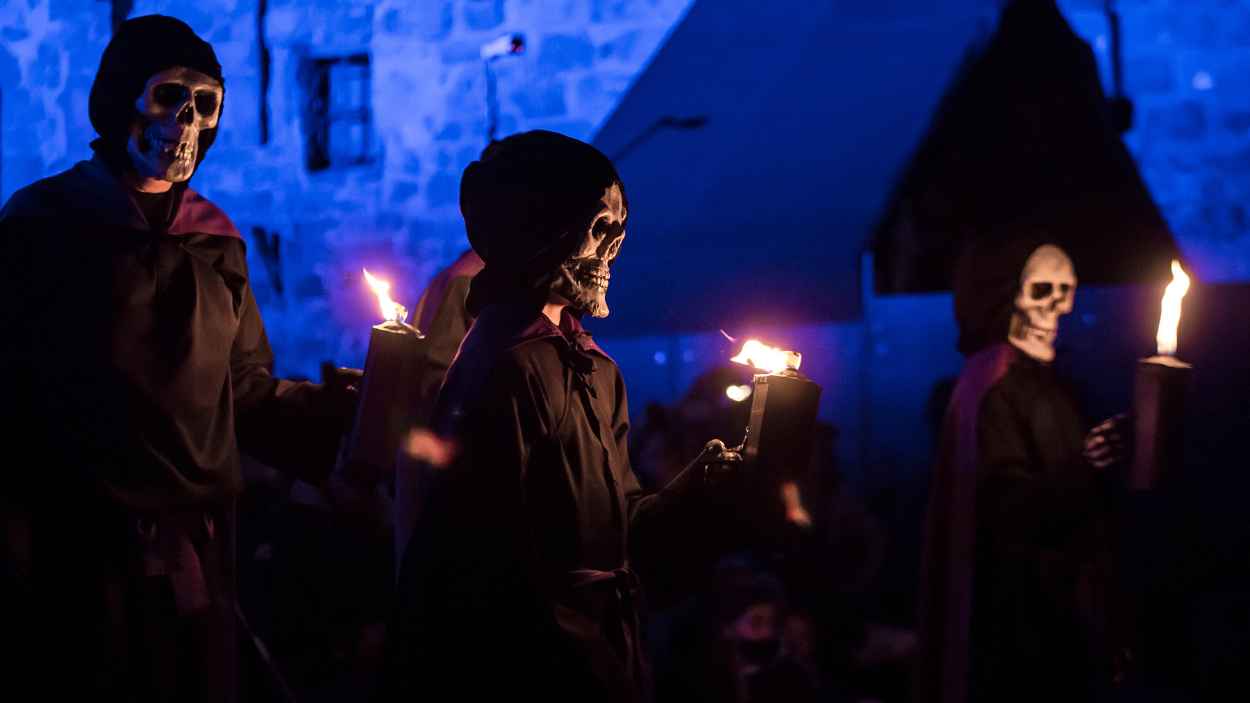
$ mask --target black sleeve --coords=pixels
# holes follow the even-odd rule
[[[465,411],[454,433],[458,446],[457,459],[442,469],[406,462],[400,469],[422,471],[423,505],[404,554],[399,578],[396,613],[390,647],[392,662],[388,686],[408,691],[421,691],[423,678],[445,666],[462,666],[464,661],[446,662],[447,653],[474,652],[481,660],[505,663],[525,647],[532,633],[498,628],[500,622],[534,621],[540,601],[529,577],[528,535],[523,517],[523,476],[535,452],[535,440],[545,432],[535,394],[538,381],[513,364],[492,369],[480,395]]]
[[[1036,448],[1039,443],[1065,441],[1058,437],[1043,436],[1031,420],[1031,414],[1003,383],[987,391],[979,410],[977,429],[978,465],[977,487],[978,533],[1004,550],[1027,544],[1055,548],[1062,547],[1099,512],[1101,493],[1096,472],[1083,461],[1069,461],[1053,466],[1046,465]]]
[[[323,480],[333,469],[340,440],[350,423],[353,411],[353,399],[318,384],[277,379],[272,374],[273,357],[261,317],[250,287],[245,285],[239,324],[231,351],[231,370],[237,433],[241,450],[284,473],[313,482]]]
[[[660,490],[649,494],[644,493],[632,468],[627,468],[622,486],[628,506],[630,558],[645,584],[649,600],[656,606],[670,604],[689,594],[723,549],[716,527],[721,524],[712,514],[705,489],[704,469],[691,465]],[[618,374],[617,404],[613,414],[613,427],[618,453],[628,461],[629,414],[624,385]]]

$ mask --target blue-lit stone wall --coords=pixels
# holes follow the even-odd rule
[[[457,207],[459,174],[486,144],[486,80],[479,47],[504,33],[521,32],[527,41],[526,53],[496,60],[500,134],[545,127],[588,140],[689,6],[689,0],[269,0],[262,18],[257,0],[133,0],[130,16],[159,12],[182,18],[214,45],[225,71],[227,94],[219,138],[192,184],[224,208],[248,239],[253,280],[282,373],[315,377],[321,360],[361,365],[369,326],[377,318],[360,278],[361,266],[392,278],[397,299],[412,305],[429,277],[467,247]],[[113,3],[103,0],[4,0],[0,5],[0,112],[3,116],[0,170],[3,197],[35,179],[56,173],[89,156],[88,142],[94,135],[87,117],[87,97],[100,55],[109,38]],[[370,111],[369,161],[312,172],[306,167],[303,69],[309,61],[362,54],[369,56],[371,76],[364,102]],[[268,128],[262,128],[262,103],[267,107]],[[267,55],[268,91],[262,90]]]
[[[1135,126],[1125,137],[1144,177],[1201,279],[1212,283],[1250,280],[1250,137],[1250,3],[1245,0],[1121,0],[1116,3],[1121,19],[1124,88],[1136,105]],[[1060,0],[1075,29],[1093,45],[1103,69],[1105,86],[1110,86],[1111,36],[1101,0]]]
[[[131,15],[160,12],[182,17],[215,45],[226,71],[227,97],[220,138],[193,184],[224,207],[249,239],[253,278],[282,373],[314,376],[322,359],[359,365],[373,311],[358,274],[363,265],[392,277],[399,300],[412,304],[431,274],[466,247],[456,205],[459,173],[486,140],[486,87],[479,46],[509,31],[526,34],[527,53],[496,61],[501,134],[542,126],[589,139],[694,0],[269,0],[262,18],[256,0],[133,0]],[[1250,280],[1250,0],[1121,0],[1126,88],[1137,107],[1136,123],[1125,139],[1202,280]],[[929,441],[925,403],[936,381],[959,371],[948,295],[864,301],[866,322],[758,332],[775,342],[805,351],[805,369],[826,386],[822,414],[842,429],[841,456],[863,485],[883,485],[926,464]],[[0,196],[88,157],[87,92],[109,33],[113,3],[102,0],[0,0]],[[367,163],[312,172],[306,168],[301,67],[310,60],[362,54],[370,57],[368,97],[372,135]],[[626,372],[635,409],[676,398],[699,373],[724,360],[729,346],[715,333],[604,341]],[[1061,0],[1076,30],[1093,44],[1109,82],[1110,38],[1101,0]],[[1080,312],[1072,324],[1093,331],[1106,320]],[[262,90],[267,54],[268,90]]]

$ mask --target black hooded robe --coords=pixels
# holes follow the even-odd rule
[[[16,676],[4,681],[35,681],[43,699],[88,692],[97,700],[228,700],[232,695],[232,505],[241,484],[239,445],[268,464],[314,479],[330,470],[350,404],[310,384],[275,379],[270,373],[273,358],[248,280],[244,241],[224,213],[189,187],[175,185],[169,223],[151,226],[123,183],[99,156],[16,192],[0,214],[0,329],[4,329],[3,367],[9,375],[4,403],[5,489],[0,499],[3,522],[3,635]]]
[[[1094,469],[1082,456],[1086,425],[1074,396],[1051,365],[1034,360],[1005,341],[1019,274],[1027,257],[1042,242],[1019,242],[981,249],[965,260],[956,288],[956,314],[961,326],[961,350],[968,356],[946,411],[930,492],[920,592],[920,652],[914,685],[917,701],[960,703],[967,701],[1088,701],[1109,677],[1108,624],[1110,478]]]
[[[644,496],[631,468],[627,451],[628,415],[624,384],[618,369],[566,311],[559,328],[528,304],[495,304],[483,310],[465,340],[440,395],[434,426],[460,443],[461,455],[451,467],[431,470],[426,499],[403,563],[392,686],[397,700],[453,693],[461,700],[499,700],[538,695],[543,700],[639,701],[648,690],[638,628],[640,584],[674,560],[698,558],[694,547],[706,537],[698,506],[704,497],[702,469],[689,469],[657,494]]]

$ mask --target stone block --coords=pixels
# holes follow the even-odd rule
[[[1125,59],[1124,76],[1126,91],[1131,95],[1159,95],[1171,93],[1176,90],[1178,85],[1176,64],[1173,58],[1166,54],[1150,54],[1148,55],[1129,56]]]
[[[459,178],[450,170],[438,170],[429,180],[426,187],[426,201],[432,207],[445,207],[457,205],[459,196]]]
[[[456,64],[476,62],[481,61],[480,49],[482,44],[481,40],[459,40],[446,43],[440,48],[440,58],[444,64]]]
[[[599,23],[607,23],[635,19],[645,14],[648,9],[648,4],[642,0],[591,0],[591,21]]]
[[[392,187],[389,200],[392,205],[401,206],[407,203],[416,196],[420,194],[421,189],[418,183],[414,181],[405,180],[397,183]]]
[[[297,40],[301,33],[302,22],[305,14],[301,7],[270,7],[265,18],[265,32],[269,43],[287,43]]]
[[[549,28],[558,28],[575,25],[585,25],[589,19],[591,0],[518,0],[513,0],[515,4],[519,5],[517,14],[522,14],[533,22],[537,26]]]
[[[593,64],[595,56],[595,47],[584,33],[579,35],[552,35],[545,37],[542,41],[538,62],[539,69],[545,72],[555,72],[573,69],[589,68]]]
[[[399,36],[408,36],[426,40],[438,40],[447,37],[454,27],[454,6],[452,0],[423,0],[416,3],[396,3],[382,14],[382,29],[389,34]]]
[[[581,77],[576,84],[576,111],[594,119],[600,119],[608,114],[628,88],[630,75],[619,72],[598,70]]]
[[[504,0],[465,0],[464,9],[464,15],[465,25],[472,30],[486,30],[498,27],[504,22]]]
[[[631,30],[617,35],[599,44],[597,49],[598,59],[607,61],[630,62],[639,60],[640,42],[641,33],[637,30]]]
[[[556,117],[565,115],[567,111],[563,82],[557,79],[540,80],[526,90],[514,90],[510,95],[511,101],[517,108],[522,116],[529,119]]]
[[[1162,109],[1161,113],[1166,137],[1174,141],[1189,142],[1200,140],[1207,135],[1207,122],[1204,108],[1202,104],[1193,100],[1187,100],[1170,107]]]
[[[467,165],[479,157],[485,145],[484,143],[480,145],[473,144],[462,146],[457,152],[453,163],[454,167],[457,172],[462,172]]]
[[[1222,121],[1224,128],[1230,133],[1236,136],[1243,136],[1250,132],[1250,112],[1238,110],[1236,111],[1230,111],[1224,114]]]
[[[462,137],[463,129],[460,122],[448,122],[434,135],[434,139],[440,141],[457,141]]]
[[[1250,47],[1250,12],[1244,10],[1239,12],[1228,12],[1221,18],[1222,45],[1233,48],[1245,48]]]
[[[61,91],[65,77],[62,62],[66,52],[59,42],[49,41],[40,42],[37,52],[36,61],[31,67],[31,75],[38,87],[47,91]]]

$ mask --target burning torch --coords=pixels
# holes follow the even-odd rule
[[[1131,490],[1139,491],[1153,489],[1170,469],[1181,462],[1184,397],[1192,367],[1177,357],[1177,336],[1182,300],[1190,287],[1190,280],[1177,261],[1172,261],[1172,280],[1164,292],[1157,336],[1157,355],[1139,361],[1134,384],[1134,452],[1128,486]]]
[[[731,398],[752,399],[746,438],[743,444],[742,455],[746,472],[765,484],[766,491],[780,498],[775,504],[783,507],[786,521],[803,527],[810,526],[811,520],[801,501],[796,478],[810,466],[821,387],[800,373],[801,354],[769,346],[753,339],[745,342],[741,350],[731,361],[757,369],[750,387],[732,386],[725,391]]]
[[[408,312],[405,307],[390,297],[390,282],[378,278],[363,270],[365,280],[377,298],[383,322],[372,326],[364,370],[359,402],[353,429],[344,456],[344,468],[352,482],[373,483],[392,470],[400,443],[406,431],[411,407],[411,395],[419,368],[425,336],[406,322]]]

